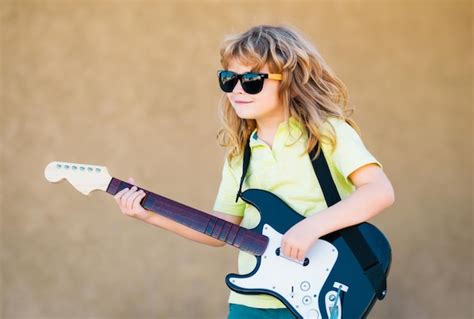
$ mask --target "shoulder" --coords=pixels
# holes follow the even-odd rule
[[[333,133],[333,140],[323,135],[321,139],[321,146],[324,152],[329,155],[330,160],[334,163],[335,166],[343,175],[347,179],[349,175],[357,169],[369,164],[374,163],[381,167],[383,166],[380,163],[369,151],[364,144],[358,132],[358,128],[353,128],[344,118],[328,118],[322,127],[321,134],[325,134],[330,129]]]
[[[345,119],[336,117],[328,117],[322,124],[319,129],[321,135],[321,139],[322,147],[331,148],[335,148],[338,143],[339,142],[347,140],[360,140],[360,136],[357,129],[351,126]]]
[[[326,119],[320,127],[320,132],[323,133],[333,132],[337,134],[340,133],[344,134],[350,132],[350,133],[354,132],[357,133],[356,131],[345,119],[337,117],[331,116]]]

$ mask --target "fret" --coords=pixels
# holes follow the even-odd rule
[[[210,235],[212,234],[217,221],[217,219],[211,217],[205,231],[205,234]]]
[[[227,237],[231,228],[232,224],[233,223],[227,222],[225,224],[224,222],[223,230],[222,230],[220,235],[218,239],[222,241],[227,242]]]
[[[233,245],[234,241],[238,231],[239,227],[235,225],[231,225],[231,229],[229,233],[229,235],[226,240],[226,243]]]
[[[211,235],[214,238],[219,238],[221,232],[222,232],[224,224],[227,223],[227,222],[221,219],[218,219],[213,231]]]
[[[245,234],[242,230],[242,228],[240,228],[237,230],[237,234],[234,241],[233,246],[240,248],[244,239]]]
[[[261,255],[265,250],[268,243],[268,238],[264,235],[252,232],[246,229],[227,221],[185,205],[143,189],[139,188],[147,194],[141,203],[144,208],[204,234],[222,241],[255,255]],[[124,188],[131,188],[133,185],[112,177],[106,192],[114,195]]]

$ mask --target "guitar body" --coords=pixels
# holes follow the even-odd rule
[[[264,253],[260,256],[256,256],[257,261],[255,269],[247,275],[230,274],[226,276],[225,282],[231,290],[244,294],[269,294],[283,302],[296,318],[326,318],[330,319],[341,318],[362,318],[366,316],[376,301],[376,294],[368,278],[365,274],[356,257],[342,236],[337,232],[324,236],[318,240],[306,256],[305,263],[300,263],[289,259],[279,254],[279,247],[284,233],[305,217],[296,212],[277,196],[267,191],[255,189],[249,189],[242,193],[241,199],[257,208],[261,216],[259,224],[252,231],[269,237],[269,243]],[[368,223],[363,223],[356,226],[373,251],[382,266],[384,273],[388,274],[391,261],[391,251],[389,243],[383,234],[374,226]]]

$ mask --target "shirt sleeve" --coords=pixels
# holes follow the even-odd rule
[[[222,171],[222,177],[218,192],[215,201],[213,209],[216,211],[226,214],[237,216],[243,216],[245,209],[245,203],[240,198],[236,203],[236,196],[238,191],[239,185],[239,181],[226,158]]]
[[[323,149],[331,158],[335,166],[348,182],[352,182],[348,178],[350,174],[362,166],[373,163],[382,168],[381,164],[367,149],[358,133],[345,121],[341,119],[332,119],[329,121],[332,125],[336,135],[336,148],[334,149],[327,144],[323,143],[322,145]]]

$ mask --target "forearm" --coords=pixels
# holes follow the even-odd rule
[[[369,164],[361,167],[349,175],[349,178],[356,187],[355,191],[347,197],[328,208],[312,215],[297,223],[285,233],[282,239],[282,244],[283,254],[297,260],[302,261],[310,248],[314,244],[318,238],[341,229],[366,221],[394,203],[394,193],[392,185],[386,176],[380,168],[374,164]]]
[[[178,223],[172,220],[150,211],[148,211],[149,213],[147,217],[138,219],[155,226],[159,227],[163,229],[168,230],[190,240],[200,243],[215,247],[220,247],[224,245],[224,242],[218,240],[185,226]]]
[[[146,193],[142,190],[138,190],[136,186],[129,188],[131,189],[126,188],[118,192],[114,197],[122,213],[129,216],[148,223],[173,232],[185,238],[201,243],[216,247],[224,246],[224,243],[209,236],[203,234],[188,227],[182,225],[174,221],[144,208],[140,204],[146,195]],[[133,178],[129,178],[129,183],[134,184]],[[225,220],[232,218],[225,214]],[[214,212],[215,215],[220,213]],[[235,222],[240,221],[236,219]]]
[[[330,207],[303,220],[307,227],[314,231],[316,228],[316,236],[320,237],[337,230],[357,224],[366,221],[381,212],[385,209],[393,204],[394,200],[393,190],[390,185],[385,187],[375,184],[367,184],[359,187],[349,196]]]

